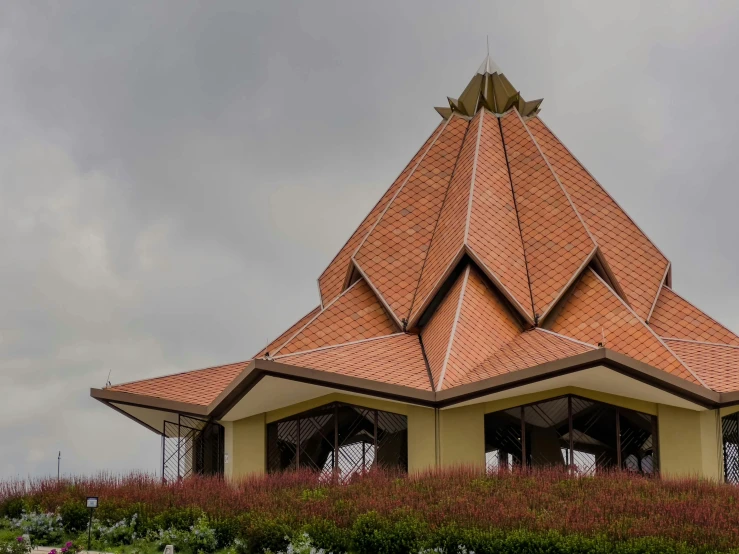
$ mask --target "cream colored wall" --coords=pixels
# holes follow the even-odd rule
[[[574,387],[558,389],[460,407],[440,410],[349,394],[334,393],[288,407],[225,424],[225,451],[229,456],[229,462],[225,466],[226,477],[237,478],[265,472],[266,424],[333,402],[343,402],[408,416],[408,445],[409,469],[411,473],[433,468],[466,465],[484,466],[484,414],[567,394],[571,394],[658,416],[659,424],[660,473],[666,477],[697,476],[720,481],[723,475],[720,418],[719,410],[698,411],[647,402]]]
[[[441,467],[450,467],[463,465],[484,467],[485,463],[484,412],[485,404],[476,404],[462,407],[446,409],[439,412],[440,462]]]
[[[226,470],[228,475],[233,479],[237,479],[252,475],[257,475],[265,473],[266,457],[265,414],[259,414],[250,417],[232,422],[231,444],[232,454],[229,459],[230,470]],[[230,439],[226,438],[227,447]]]
[[[660,471],[664,477],[699,477],[718,481],[722,479],[720,415],[718,410],[695,411],[664,405],[658,405]]]

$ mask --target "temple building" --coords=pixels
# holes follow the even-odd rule
[[[305,468],[344,478],[377,465],[409,472],[467,464],[497,472],[515,466],[568,466],[585,476],[612,469],[674,477],[691,476],[739,482],[739,337],[672,290],[671,263],[540,118],[541,100],[526,101],[488,56],[459,97],[448,99],[448,107],[436,108],[442,120],[319,277],[319,304],[247,361],[90,390],[91,396],[162,436],[162,474],[168,480],[196,473],[224,473],[228,478]]]

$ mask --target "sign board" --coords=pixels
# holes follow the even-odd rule
[[[87,508],[97,508],[98,506],[98,497],[87,497],[87,499],[86,504]]]

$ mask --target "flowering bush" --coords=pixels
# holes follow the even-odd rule
[[[29,538],[26,536],[19,536],[13,540],[8,541],[6,544],[0,544],[0,554],[30,554],[32,547]]]
[[[739,544],[739,487],[694,480],[659,480],[618,473],[607,473],[592,477],[575,477],[563,471],[510,471],[488,476],[470,468],[401,477],[380,472],[370,472],[342,485],[319,481],[314,474],[297,472],[249,479],[233,484],[218,478],[193,478],[166,484],[148,475],[105,476],[67,480],[11,481],[0,482],[0,515],[10,504],[14,511],[19,504],[39,514],[24,513],[13,522],[13,532],[28,533],[36,544],[60,544],[48,538],[61,531],[57,513],[88,496],[100,496],[100,506],[95,513],[94,537],[100,547],[149,542],[159,547],[173,543],[177,550],[194,554],[229,548],[236,554],[321,550],[327,553],[436,552],[485,554],[489,552],[625,553],[639,552],[700,553],[729,552]],[[21,519],[23,528],[14,525]]]
[[[53,512],[41,513],[30,513],[23,511],[19,518],[12,520],[11,525],[22,534],[30,537],[30,542],[35,545],[44,544],[53,544],[61,541],[63,534],[63,527],[61,517]]]
[[[153,535],[154,540],[158,548],[161,549],[170,544],[175,547],[175,553],[179,550],[183,550],[195,553],[201,552],[210,553],[214,552],[218,547],[215,530],[209,524],[208,517],[203,515],[198,520],[189,530],[185,531],[172,528],[165,530],[161,530]]]
[[[132,544],[137,539],[136,526],[138,514],[134,513],[129,520],[124,519],[107,526],[96,519],[93,519],[91,531],[96,540],[107,546],[116,546]]]

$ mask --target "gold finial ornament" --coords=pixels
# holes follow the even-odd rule
[[[488,55],[487,55],[477,72],[460,96],[456,98],[448,97],[449,107],[437,107],[436,110],[444,119],[448,119],[454,112],[464,116],[471,117],[482,107],[500,115],[515,107],[523,118],[535,115],[539,112],[543,99],[528,101],[524,100]]]

